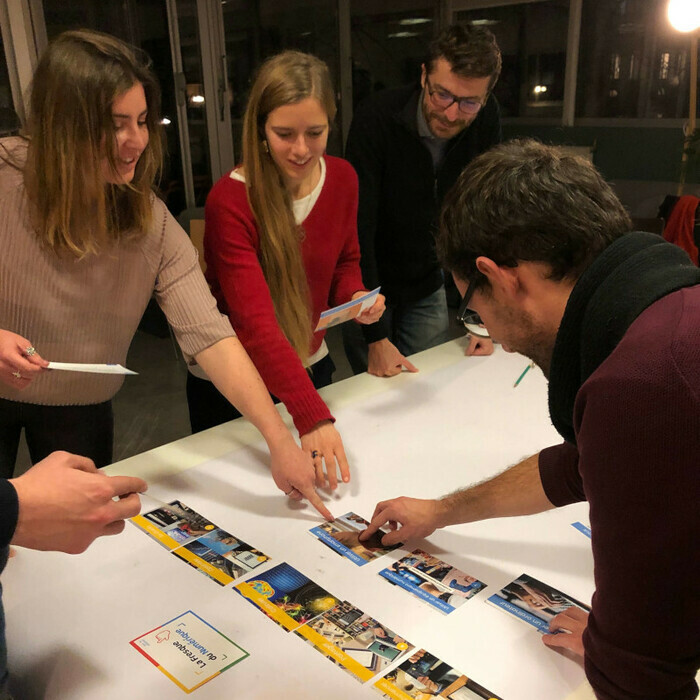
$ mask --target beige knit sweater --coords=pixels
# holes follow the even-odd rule
[[[152,230],[138,242],[116,245],[110,250],[78,260],[70,256],[60,256],[41,245],[29,222],[28,205],[21,172],[0,160],[0,328],[25,336],[44,359],[51,361],[98,363],[125,363],[127,352],[147,303],[153,294],[162,308],[187,359],[225,337],[235,335],[228,320],[219,312],[198,264],[197,254],[188,237],[159,199],[155,198]],[[61,371],[45,371],[21,392],[0,382],[0,397],[15,401],[48,405],[94,404],[110,399],[121,386],[124,377]],[[25,142],[17,138],[0,140],[0,154],[5,153],[3,146],[21,160],[26,152]]]

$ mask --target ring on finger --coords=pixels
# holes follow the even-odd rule
[[[19,370],[17,370],[11,373],[17,379],[22,379],[22,376]]]
[[[290,496],[295,490],[295,488],[292,488],[289,492],[285,492],[286,497],[287,496]]]
[[[315,459],[320,456],[320,454],[318,450],[312,450],[311,455],[312,459]]]
[[[29,346],[25,349],[24,353],[25,351],[26,356],[30,357],[36,354],[36,350],[33,346]]]

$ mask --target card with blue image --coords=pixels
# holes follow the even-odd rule
[[[406,590],[444,613],[449,614],[486,587],[484,583],[463,571],[420,549],[416,549],[408,555],[395,562],[389,567],[378,573],[392,583]]]
[[[401,546],[401,544],[386,546],[382,544],[381,539],[387,533],[381,530],[377,531],[367,541],[360,541],[359,536],[371,524],[366,520],[352,511],[330,522],[326,522],[311,529],[310,533],[336,552],[361,566]]]
[[[586,612],[590,612],[590,607],[555,588],[526,574],[522,574],[502,589],[488,598],[487,602],[509,613],[519,620],[533,626],[541,633],[549,633],[549,624],[552,618],[573,606],[577,607]]]

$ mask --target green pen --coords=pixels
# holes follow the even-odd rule
[[[522,380],[530,369],[535,367],[535,363],[533,360],[531,363],[527,365],[525,369],[522,372],[513,385],[513,388],[517,387]]]

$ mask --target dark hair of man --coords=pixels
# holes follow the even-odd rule
[[[515,267],[522,261],[546,263],[551,269],[550,279],[575,281],[602,251],[616,239],[631,230],[632,224],[628,214],[610,187],[591,163],[581,157],[568,155],[557,147],[544,145],[532,139],[505,142],[475,158],[462,173],[444,201],[436,243],[439,257],[443,266],[464,281],[476,273],[476,257],[485,256],[501,266]],[[475,280],[476,288],[485,286],[486,278],[478,274]]]
[[[488,29],[471,26],[451,25],[445,29],[430,43],[425,63],[428,75],[433,72],[435,61],[440,58],[446,59],[450,65],[453,72],[465,78],[477,78],[492,77],[489,86],[490,91],[497,81],[501,71],[501,53],[494,36]]]

